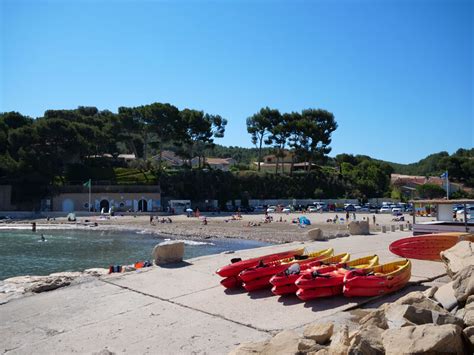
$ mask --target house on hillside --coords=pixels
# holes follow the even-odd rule
[[[428,184],[436,185],[441,187],[446,190],[446,182],[443,178],[435,176],[416,176],[397,174],[391,174],[391,184],[399,187],[402,193],[407,196],[411,196],[416,190],[418,186]],[[449,189],[450,193],[458,191],[464,188],[462,184],[457,183],[449,182]]]
[[[211,169],[226,171],[229,171],[232,166],[236,164],[236,161],[232,158],[211,158],[213,157],[207,158],[206,156],[205,160],[204,165],[208,165]],[[199,163],[199,159],[200,158],[196,157],[191,160],[193,168],[194,167],[198,167]]]
[[[290,151],[286,150],[284,152],[284,157],[279,157],[281,158],[277,159],[277,156],[274,154],[267,155],[263,157],[263,163],[266,164],[276,164],[278,159],[279,164],[280,163],[291,163],[294,155],[294,153]]]
[[[294,154],[292,151],[284,150],[284,157],[276,158],[278,157],[274,154],[267,155],[262,158],[262,162],[260,164],[261,169],[264,170],[272,171],[276,170],[277,163],[278,161],[278,167],[284,171],[290,171]],[[293,163],[293,171],[306,171],[308,168],[309,162],[299,162],[297,163]],[[311,169],[317,168],[317,164],[311,163]],[[253,162],[254,166],[258,167],[258,162]]]
[[[174,152],[172,151],[167,150],[163,150],[162,152],[162,156],[161,156],[163,163],[171,167],[180,167],[184,165],[185,161]],[[155,155],[152,159],[158,160],[159,159],[159,155]]]
[[[133,154],[121,154],[117,155],[117,159],[120,160],[128,162],[131,161],[135,160],[136,158],[135,154],[131,153]],[[110,154],[106,153],[107,154],[87,156],[89,157],[87,158],[108,158],[112,159],[114,155]]]

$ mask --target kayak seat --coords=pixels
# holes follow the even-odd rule
[[[295,255],[294,259],[297,260],[303,260],[308,259],[309,256],[307,255]]]
[[[231,264],[242,261],[242,259],[240,258],[232,258],[231,260]]]

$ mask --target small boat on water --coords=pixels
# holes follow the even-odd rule
[[[326,258],[333,254],[333,249],[331,248],[326,249],[314,252],[307,252],[304,254],[292,257],[267,263],[262,262],[257,266],[243,270],[239,275],[239,277],[243,282],[243,287],[248,291],[252,291],[264,288],[271,287],[270,279],[276,274],[285,270],[293,264],[299,264],[301,265]]]
[[[344,284],[343,291],[344,295],[349,297],[358,296],[375,296],[390,293],[398,290],[402,288],[407,284],[411,277],[411,263],[408,259],[404,259],[388,263],[359,270],[353,270],[347,273],[344,278]]]
[[[222,286],[229,288],[233,288],[238,287],[242,285],[242,280],[238,277],[239,273],[248,268],[256,266],[261,262],[266,263],[278,260],[292,257],[303,254],[305,250],[303,247],[299,249],[289,250],[283,252],[265,255],[254,258],[243,260],[239,258],[235,258],[231,260],[231,263],[216,270],[216,274],[224,278],[221,282]]]
[[[452,247],[460,241],[466,240],[474,242],[474,235],[469,233],[457,232],[451,232],[449,233],[443,233],[429,234],[410,237],[400,239],[391,243],[389,249],[392,253],[405,258],[437,261],[441,261],[440,253]]]
[[[296,280],[295,285],[297,288],[296,294],[298,298],[305,301],[317,298],[333,296],[342,294],[343,292],[344,277],[352,270],[369,268],[378,264],[379,259],[377,255],[371,255],[343,263],[317,268],[313,268],[302,273],[300,277]]]
[[[302,272],[309,269],[319,267],[325,267],[329,265],[342,263],[347,262],[350,258],[350,254],[346,253],[336,255],[332,256],[320,260],[314,261],[304,264],[295,264],[287,268],[286,270],[275,275],[270,279],[270,283],[273,285],[272,292],[276,295],[283,295],[287,294],[296,293],[298,288],[295,284],[296,280],[301,276]]]

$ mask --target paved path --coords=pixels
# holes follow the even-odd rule
[[[54,291],[14,300],[0,306],[0,351],[10,354],[94,353],[106,348],[113,352],[165,354],[225,354],[241,342],[265,339],[271,334],[282,329],[292,329],[301,330],[305,325],[327,317],[335,318],[343,312],[367,301],[363,298],[348,299],[341,296],[301,303],[296,297],[276,297],[266,290],[249,294],[241,291],[227,292],[219,285],[220,278],[213,271],[228,262],[232,256],[245,258],[290,248],[302,243],[288,244],[244,251],[229,255],[222,254],[197,258],[175,268],[154,268],[144,271],[105,277]],[[409,234],[402,232],[395,233],[341,238],[325,242],[305,243],[313,251],[333,246],[336,253],[350,252],[352,258],[378,253],[382,263],[397,258],[388,251],[389,242]],[[443,264],[434,262],[414,261],[412,282],[420,282],[432,279],[444,274]]]

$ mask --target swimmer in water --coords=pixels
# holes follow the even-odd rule
[[[45,240],[45,238],[43,234],[41,234],[41,241],[44,242]]]

